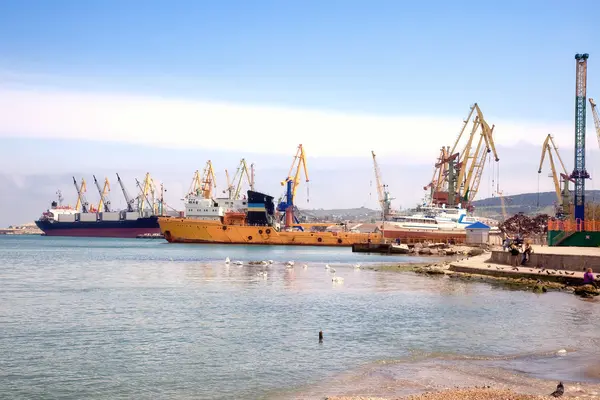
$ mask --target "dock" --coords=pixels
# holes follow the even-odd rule
[[[592,268],[596,275],[600,270],[600,249],[539,246],[535,245],[529,261],[526,265],[518,265],[515,269],[511,264],[511,257],[509,251],[495,250],[489,253],[456,261],[450,263],[448,270],[453,272],[511,278],[523,278],[554,282],[569,285],[577,285],[583,283],[583,276],[586,268]],[[519,254],[519,264],[523,254]],[[598,283],[598,274],[596,277]]]

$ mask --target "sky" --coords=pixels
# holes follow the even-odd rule
[[[102,172],[126,168],[138,175],[151,168],[184,182],[211,157],[223,168],[234,169],[240,157],[253,158],[258,166],[278,176],[286,174],[297,144],[304,144],[312,170],[311,182],[323,184],[322,193],[315,192],[314,206],[365,204],[361,193],[344,198],[344,186],[351,185],[358,166],[372,176],[371,149],[390,167],[385,174],[401,206],[409,206],[421,192],[420,176],[430,175],[440,146],[452,144],[471,105],[477,102],[494,131],[495,142],[502,148],[500,172],[516,171],[517,176],[502,176],[503,190],[510,193],[537,187],[537,170],[530,176],[519,173],[518,165],[538,163],[541,144],[548,133],[553,133],[568,166],[572,169],[575,69],[574,53],[588,53],[588,96],[600,98],[600,65],[595,20],[600,11],[600,4],[593,1],[507,1],[500,3],[465,1],[398,2],[394,1],[175,1],[26,1],[5,1],[0,4],[0,167],[3,174],[14,177]],[[588,106],[587,146],[591,156],[599,148]],[[541,185],[550,190],[548,178]],[[0,187],[0,201],[7,189]]]

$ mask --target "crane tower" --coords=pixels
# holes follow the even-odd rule
[[[586,119],[586,102],[587,60],[589,56],[586,52],[585,54],[575,54],[576,66],[576,91],[575,114],[575,156],[574,169],[571,177],[575,180],[574,207],[575,220],[582,223],[582,230],[584,230],[583,224],[585,217],[585,179],[589,178],[589,175],[585,168],[585,141]]]

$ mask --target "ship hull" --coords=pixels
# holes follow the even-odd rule
[[[387,229],[382,232],[385,239],[399,239],[405,243],[412,243],[429,241],[440,242],[452,242],[457,244],[466,242],[466,230],[417,230]]]
[[[382,235],[377,233],[315,232],[279,232],[271,227],[265,226],[231,225],[225,225],[215,221],[207,221],[176,218],[164,218],[160,217],[159,222],[161,231],[167,241],[171,243],[223,244],[264,245],[326,246],[343,247],[350,247],[355,244],[381,241]]]
[[[135,238],[140,235],[147,234],[160,234],[160,230],[157,217],[148,217],[135,220],[105,221],[91,222],[57,222],[46,220],[40,220],[36,221],[36,225],[43,231],[46,236],[86,237],[130,238]]]

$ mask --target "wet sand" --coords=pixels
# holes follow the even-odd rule
[[[350,371],[328,380],[328,382],[295,394],[294,399],[312,399],[325,398],[331,400],[400,400],[437,399],[441,400],[462,399],[488,399],[492,400],[529,399],[548,399],[559,381],[535,378],[529,375],[493,366],[493,362],[504,358],[478,358],[470,359],[466,357],[461,360],[457,358],[444,360],[439,358],[410,362],[377,363],[354,371]],[[565,391],[563,398],[600,399],[600,383],[571,381],[563,380]]]
[[[464,389],[458,389],[414,395],[400,398],[406,400],[526,400],[547,399],[549,396],[527,395],[515,393],[509,390],[499,390],[488,388],[468,388]],[[362,397],[328,397],[327,400],[389,400],[384,398]]]

